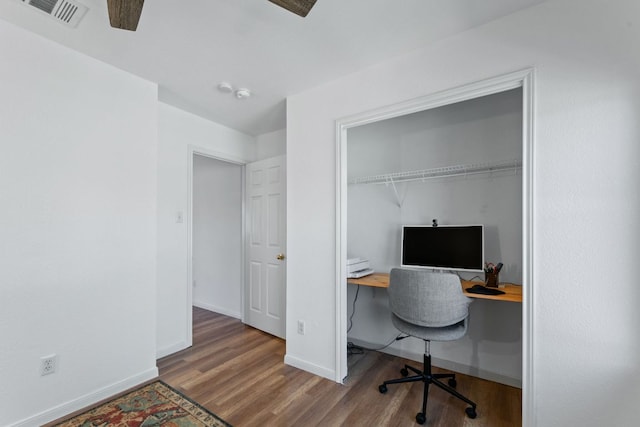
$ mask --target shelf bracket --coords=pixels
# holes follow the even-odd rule
[[[396,185],[396,184],[392,177],[389,177],[387,182],[387,186],[390,183],[394,192],[396,199],[397,204],[400,209],[402,206],[402,202],[403,202],[400,198]]]

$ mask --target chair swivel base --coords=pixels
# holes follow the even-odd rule
[[[416,422],[419,424],[424,424],[426,420],[426,409],[429,389],[429,385],[433,384],[452,395],[472,406],[465,408],[465,413],[469,418],[474,419],[477,415],[475,403],[456,391],[454,388],[457,384],[455,378],[455,374],[431,374],[431,358],[429,354],[424,354],[424,372],[407,365],[400,371],[403,378],[394,379],[385,381],[378,388],[380,393],[387,393],[387,384],[392,384],[422,381],[424,384],[422,411],[416,414]],[[409,377],[409,369],[417,375]],[[448,378],[448,385],[439,380]]]

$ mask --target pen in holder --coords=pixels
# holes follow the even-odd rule
[[[502,263],[498,263],[498,265],[494,267],[493,263],[486,264],[484,269],[485,275],[485,286],[490,287],[497,288],[499,283],[499,273],[503,265]]]
[[[493,270],[485,272],[485,285],[486,287],[490,287],[497,288],[499,282],[498,278],[499,274],[496,270]]]

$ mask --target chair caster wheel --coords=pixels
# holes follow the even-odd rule
[[[407,377],[409,373],[407,369],[406,368],[402,368],[400,371],[400,372],[403,377]]]
[[[467,407],[465,411],[468,417],[472,419],[474,419],[478,416],[474,407]]]
[[[457,385],[457,381],[453,378],[448,380],[448,385],[453,388],[455,388]]]
[[[421,425],[425,423],[426,419],[425,414],[421,412],[419,412],[416,416],[416,422]]]
[[[387,386],[385,384],[381,384],[379,387],[379,391],[382,395],[383,394],[387,392]]]

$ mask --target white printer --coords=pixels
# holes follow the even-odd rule
[[[370,267],[369,261],[367,259],[357,258],[352,258],[347,260],[347,278],[359,278],[373,273],[374,272]]]

